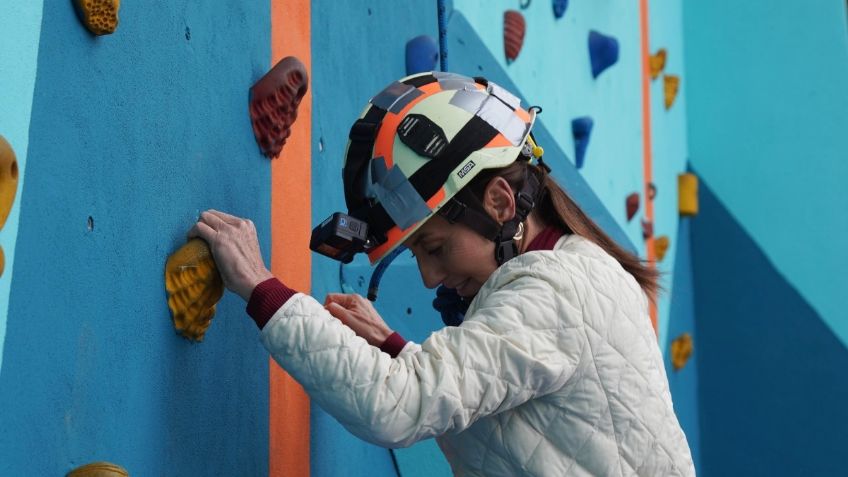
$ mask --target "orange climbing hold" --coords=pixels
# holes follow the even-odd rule
[[[689,333],[684,333],[672,341],[671,346],[671,358],[673,367],[675,371],[678,371],[684,367],[693,353],[693,339]]]
[[[657,262],[662,261],[669,247],[670,243],[670,239],[666,236],[662,236],[654,239],[654,250]]]
[[[74,0],[75,11],[82,22],[91,33],[98,36],[110,34],[115,32],[119,23],[118,14],[120,6],[120,0]]]
[[[626,208],[627,220],[630,221],[634,217],[637,212],[639,208],[640,203],[640,199],[639,194],[634,192],[628,195],[626,199]]]
[[[0,134],[0,229],[4,225],[13,205],[16,194],[18,182],[18,165],[15,154],[10,144]]]
[[[698,214],[698,180],[697,176],[691,173],[678,174],[679,211],[679,214],[683,216],[693,216]]]
[[[655,54],[650,56],[649,60],[649,64],[651,79],[654,80],[661,74],[665,67],[667,54],[666,50],[664,48],[660,48]]]
[[[93,462],[77,468],[69,472],[65,477],[129,477],[128,471],[124,468],[115,464],[107,462]]]
[[[165,271],[166,289],[169,295],[168,302],[175,329],[187,338],[196,341],[201,341],[215,313],[215,306],[222,296],[224,291],[223,283],[207,243],[196,238],[189,241],[172,255],[167,261]]]
[[[679,88],[679,84],[680,80],[678,76],[672,75],[664,75],[664,92],[665,106],[666,110],[670,109],[675,101]]]
[[[284,58],[259,80],[250,90],[249,111],[256,140],[263,155],[269,158],[277,158],[291,133],[291,128],[297,117],[298,106],[308,89],[308,77],[306,68],[302,62],[293,56]]]

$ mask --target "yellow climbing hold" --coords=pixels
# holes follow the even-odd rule
[[[69,472],[65,477],[129,477],[128,471],[124,468],[118,465],[107,462],[93,462],[77,468]]]
[[[79,18],[90,32],[95,35],[107,35],[115,32],[119,21],[118,16],[118,11],[120,7],[120,0],[74,0],[75,9]]]
[[[167,261],[165,271],[165,279],[166,289],[169,295],[168,302],[175,329],[187,338],[196,341],[201,341],[215,313],[215,306],[222,296],[224,290],[223,283],[207,243],[200,239],[192,239],[173,254]]]
[[[666,236],[659,236],[654,241],[654,249],[656,260],[657,262],[662,261],[669,247],[670,243],[670,239]]]
[[[655,54],[650,56],[649,61],[650,72],[652,81],[656,79],[664,69],[666,62],[667,53],[665,49],[661,48]]]
[[[2,247],[0,247],[0,275],[1,277],[5,269],[5,255],[3,251]]]
[[[0,229],[4,225],[13,205],[16,194],[18,182],[18,165],[15,154],[10,144],[0,134]]]
[[[678,371],[683,368],[691,356],[693,351],[693,339],[689,333],[684,333],[672,341],[671,346],[671,355],[672,365],[675,371]]]
[[[671,108],[676,98],[679,88],[680,77],[673,75],[664,75],[664,90],[665,106],[666,110]]]
[[[693,216],[698,214],[698,180],[697,176],[691,173],[678,174],[679,213],[681,216]]]

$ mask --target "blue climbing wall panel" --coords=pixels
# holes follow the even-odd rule
[[[226,294],[203,344],[191,344],[175,334],[166,303],[163,272],[166,257],[185,241],[185,234],[201,210],[214,207],[253,218],[268,245],[270,187],[269,162],[258,153],[247,114],[247,88],[269,68],[269,2],[235,2],[212,10],[190,1],[123,2],[120,27],[112,36],[94,38],[79,24],[71,2],[44,2],[28,139],[26,180],[18,197],[20,216],[0,378],[0,475],[62,475],[80,464],[96,460],[119,462],[134,475],[267,475],[268,393],[268,358],[239,298]]]

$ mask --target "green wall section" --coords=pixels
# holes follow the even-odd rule
[[[843,276],[848,266],[848,249],[844,246],[848,225],[843,212],[848,209],[848,195],[844,192],[848,171],[848,135],[845,128],[848,123],[848,32],[845,0],[785,1],[758,0],[748,1],[719,0],[686,2],[684,8],[691,162],[721,201],[791,285],[796,289],[841,340],[848,346],[848,321],[843,298],[848,290]]]
[[[268,355],[259,342],[256,326],[246,317],[242,300],[231,294],[225,295],[203,343],[193,345],[175,334],[167,306],[163,272],[167,256],[185,241],[185,235],[200,211],[213,207],[253,218],[267,252],[269,240],[270,166],[255,144],[247,110],[248,88],[269,69],[270,50],[269,2],[237,2],[212,8],[187,1],[122,2],[120,26],[114,35],[94,39],[77,20],[70,1],[45,2],[41,23],[31,122],[2,110],[3,124],[10,120],[28,132],[29,146],[17,151],[27,159],[26,181],[18,198],[21,211],[0,381],[0,475],[62,475],[78,465],[104,459],[125,466],[132,475],[265,475],[268,467]]]

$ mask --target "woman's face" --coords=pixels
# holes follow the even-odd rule
[[[442,285],[456,290],[459,295],[465,297],[473,297],[497,267],[494,255],[494,243],[484,238],[462,224],[452,224],[439,215],[434,215],[405,242],[416,258],[425,287],[432,288]]]

